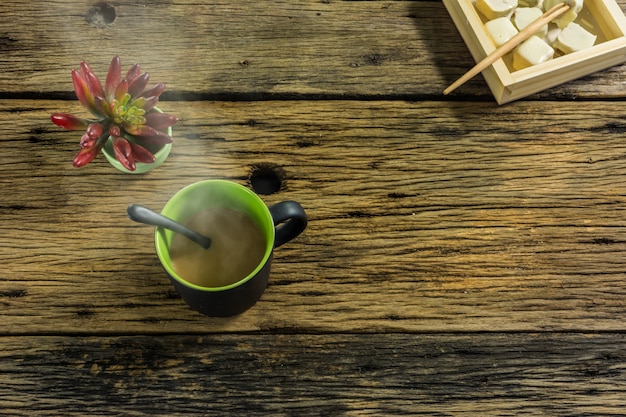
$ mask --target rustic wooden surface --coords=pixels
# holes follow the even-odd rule
[[[0,204],[0,414],[20,416],[195,415],[359,416],[364,415],[626,415],[626,183],[622,65],[504,106],[497,106],[480,76],[445,98],[440,92],[474,63],[440,1],[186,2],[176,0],[151,2],[11,1],[0,3],[0,183],[3,194]],[[224,178],[250,186],[250,175],[261,168],[274,172],[283,182],[279,192],[261,196],[269,204],[288,199],[300,201],[311,218],[306,233],[276,251],[270,285],[258,304],[240,316],[225,319],[207,318],[190,310],[176,294],[154,256],[152,228],[131,223],[124,214],[127,204],[140,203],[159,209],[180,187],[205,178]],[[155,80],[169,84],[161,108],[179,116],[172,154],[163,166],[143,176],[127,176],[112,169],[102,157],[81,170],[70,167],[80,134],[60,130],[48,120],[52,112],[81,112],[71,90],[70,71],[84,58],[102,76],[113,54],[119,54],[125,67],[138,60]]]
[[[623,335],[557,334],[412,335],[403,334],[337,335],[231,335],[80,337],[4,337],[0,365],[4,377],[0,392],[6,415],[56,414],[65,416],[154,415],[180,416],[197,415],[311,416],[394,415],[596,415],[600,416],[617,415],[623,412],[625,341]]]

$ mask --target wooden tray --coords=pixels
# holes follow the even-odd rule
[[[583,18],[590,24],[597,36],[596,44],[590,49],[556,57],[550,61],[521,70],[512,69],[510,54],[497,61],[482,73],[497,102],[503,104],[535,93],[626,61],[626,17],[618,4],[613,0],[585,0],[583,9],[577,20]],[[496,49],[484,26],[484,20],[475,8],[473,0],[442,0],[475,61],[478,62]]]

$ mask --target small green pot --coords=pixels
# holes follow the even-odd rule
[[[151,163],[146,163],[136,162],[136,168],[134,172],[127,169],[116,159],[113,147],[113,138],[110,136],[102,150],[102,152],[109,162],[112,165],[121,172],[133,174],[142,174],[150,171],[162,164],[168,157],[171,151],[172,143],[166,144],[154,153],[156,160]],[[168,127],[166,134],[172,137],[172,127]],[[155,107],[154,109],[159,112],[163,112],[161,110]]]

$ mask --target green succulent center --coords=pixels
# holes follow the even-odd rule
[[[131,94],[126,94],[121,101],[113,100],[112,111],[113,118],[116,124],[125,125],[140,126],[146,123],[145,116],[146,111],[142,108],[145,104],[145,98],[138,98],[132,101],[131,102]]]

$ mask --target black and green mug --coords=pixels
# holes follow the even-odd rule
[[[201,210],[219,208],[231,209],[244,215],[258,228],[262,236],[262,253],[261,258],[252,271],[228,285],[214,286],[197,285],[177,272],[171,255],[172,243],[177,233],[161,227],[155,227],[155,243],[157,255],[163,267],[169,276],[171,281],[182,298],[192,309],[209,316],[224,317],[240,314],[254,305],[261,297],[267,286],[274,249],[291,240],[303,232],[307,225],[307,216],[301,205],[294,201],[284,201],[268,207],[253,191],[239,184],[224,180],[205,180],[190,185],[177,192],[166,204],[160,213],[180,223],[184,223]]]

